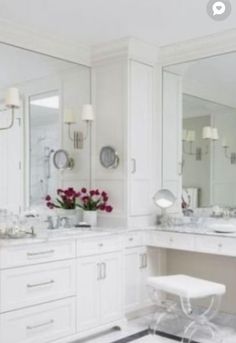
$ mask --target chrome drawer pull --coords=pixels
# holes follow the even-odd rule
[[[132,168],[132,169],[131,173],[134,174],[135,174],[137,170],[137,166],[136,159],[134,158],[131,159],[133,165]]]
[[[148,266],[148,261],[147,254],[146,252],[143,256],[144,261],[143,268],[147,268]]]
[[[140,264],[139,268],[142,269],[144,268],[144,254],[140,254],[139,259],[140,257]]]
[[[104,263],[104,277],[102,278],[106,279],[107,275],[107,270],[106,263]]]
[[[47,251],[36,252],[34,253],[28,252],[27,255],[29,257],[39,256],[42,255],[52,254],[56,251],[54,250],[49,250]]]
[[[37,325],[31,326],[27,326],[27,328],[26,326],[27,330],[32,330],[42,327],[46,326],[51,325],[54,323],[54,320],[52,319],[48,321]]]
[[[104,244],[103,243],[99,243],[98,245],[99,247],[103,247]]]
[[[107,263],[101,263],[101,280],[103,280],[107,277],[106,264]]]
[[[97,263],[97,280],[101,280],[102,279],[101,270],[101,263]]]
[[[53,280],[51,280],[46,282],[35,284],[27,284],[27,288],[32,288],[44,286],[50,285],[56,282]]]

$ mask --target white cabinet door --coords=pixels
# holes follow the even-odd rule
[[[163,181],[162,179],[163,187],[172,191],[178,199],[180,199],[182,190],[182,121],[182,92],[181,77],[175,74],[164,72],[163,75]]]
[[[102,279],[100,280],[101,294],[100,292],[101,309],[101,323],[103,324],[111,322],[121,318],[123,311],[123,291],[124,287],[123,278],[123,259],[121,253],[113,253],[101,256],[101,271]]]
[[[78,331],[81,331],[95,327],[99,324],[100,314],[99,308],[100,306],[100,294],[99,271],[100,273],[99,265],[98,256],[94,256],[90,257],[85,257],[78,260],[77,275],[77,294],[78,292],[77,301],[77,325]]]
[[[107,323],[114,321],[121,318],[123,314],[123,291],[124,287],[123,282],[123,260],[122,253],[118,252],[117,253],[113,253],[80,258],[78,261],[77,291],[78,295],[77,308],[77,323],[78,331],[86,330]]]
[[[130,212],[131,216],[140,215],[148,215],[150,212],[150,202],[151,162],[151,157],[152,137],[151,130],[152,126],[153,104],[153,68],[138,62],[132,61],[130,63],[130,92],[129,115],[129,133],[130,159],[129,163],[130,167],[130,192],[131,196],[130,201]]]
[[[134,310],[140,306],[140,277],[141,259],[141,255],[140,248],[129,248],[131,249],[126,249],[125,260],[125,308],[126,312],[130,312]]]
[[[147,284],[147,280],[149,276],[155,276],[157,275],[158,265],[158,260],[154,260],[154,256],[151,257],[150,253],[146,247],[142,247],[144,248],[140,251],[141,260],[140,275],[140,303],[142,307],[143,307],[147,306],[151,304],[151,300],[148,291]],[[151,264],[151,260],[155,266],[155,268],[152,268]]]
[[[146,247],[138,247],[134,248],[130,248],[126,250],[125,265],[126,274],[125,285],[125,307],[126,313],[128,313],[147,306],[151,304],[151,301],[148,293],[147,284],[147,280],[149,276],[159,275],[160,271],[158,255],[156,251],[147,249]]]

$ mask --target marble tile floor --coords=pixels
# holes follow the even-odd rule
[[[122,331],[118,330],[111,330],[99,335],[78,341],[72,343],[124,343],[128,342],[141,343],[173,343],[177,341],[172,339],[153,335],[147,335],[147,329],[149,325],[151,317],[149,316],[145,316],[129,321],[126,328]],[[223,343],[236,343],[236,315],[220,314],[214,322],[219,325],[222,337],[224,338]],[[164,331],[176,336],[181,337],[183,332],[182,328],[184,328],[187,323],[184,318],[178,318],[175,324],[169,325],[169,328]],[[195,340],[199,340],[199,343],[215,343],[212,341],[200,339],[198,337],[194,337]],[[132,340],[126,340],[126,338],[132,336]],[[136,333],[141,333],[142,337],[141,337]]]

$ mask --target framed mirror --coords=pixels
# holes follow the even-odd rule
[[[236,121],[236,100],[235,96],[236,76],[235,66],[236,54],[234,52],[175,65],[164,68],[163,75],[164,122],[163,129],[163,136],[164,167],[169,170],[168,174],[170,185],[181,200],[183,206],[194,210],[209,209],[215,206],[232,210],[236,209],[236,137],[235,133]],[[168,131],[173,140],[173,144],[168,137]]]
[[[76,115],[76,125],[81,126],[82,120],[80,115],[83,104],[90,103],[90,68],[82,65],[8,45],[0,43],[1,64],[0,69],[1,76],[0,85],[0,103],[4,102],[6,90],[11,87],[18,88],[20,95],[20,107],[15,110],[15,119],[13,127],[0,133],[0,150],[2,162],[0,173],[0,208],[7,208],[10,212],[19,213],[30,208],[45,208],[45,197],[48,193],[53,197],[56,193],[57,188],[63,186],[65,177],[67,182],[72,185],[74,178],[70,179],[65,173],[60,173],[53,163],[53,157],[56,151],[61,150],[67,151],[69,155],[73,154],[73,145],[68,137],[67,129],[63,121],[64,112],[68,109],[73,109]],[[88,174],[88,146],[80,151],[80,156],[73,156],[78,162],[72,172],[79,178],[85,179]],[[9,112],[4,112],[0,119],[0,125],[5,127],[9,120]],[[80,174],[76,169],[80,165]],[[84,163],[79,163],[81,158]]]

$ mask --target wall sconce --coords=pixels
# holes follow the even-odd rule
[[[224,154],[227,159],[229,159],[231,164],[236,164],[236,153],[234,152],[230,153],[229,150],[230,147],[229,146],[225,138],[224,140],[223,138],[222,143],[222,147],[224,150]]]
[[[0,110],[0,112],[4,112],[9,110],[10,108],[11,112],[11,120],[9,125],[5,127],[0,127],[0,130],[4,130],[9,129],[12,127],[13,127],[15,118],[15,109],[20,108],[20,99],[19,92],[17,88],[9,88],[7,91],[5,99],[5,106],[4,108]]]
[[[82,120],[86,122],[86,131],[85,136],[82,131],[74,131],[72,134],[71,126],[75,124],[76,122],[76,117],[74,112],[70,109],[65,110],[64,117],[64,123],[69,126],[68,127],[68,135],[69,139],[74,142],[73,143],[74,149],[83,149],[84,142],[87,138],[89,134],[89,130],[91,130],[91,125],[95,118],[94,115],[93,106],[90,104],[85,104],[84,106],[83,104],[82,115]]]
[[[206,145],[206,149],[204,153],[201,147],[196,147],[194,152],[194,143],[196,139],[196,132],[193,130],[183,130],[183,135],[182,139],[183,145],[183,150],[184,154],[188,155],[195,156],[196,160],[198,161],[202,160],[202,154],[207,155],[209,152],[209,146],[210,142],[214,142],[213,143],[219,139],[218,130],[218,129],[213,127],[207,126],[208,127],[203,127],[202,132],[202,139],[207,141],[209,143]],[[189,149],[187,151],[186,147],[186,143],[187,144],[189,145]]]

